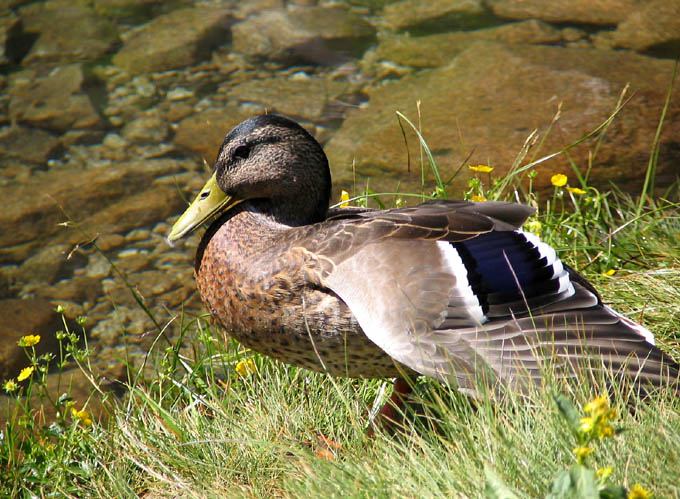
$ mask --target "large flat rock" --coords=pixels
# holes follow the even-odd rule
[[[311,7],[295,9],[274,9],[261,12],[233,26],[232,31],[234,50],[250,57],[267,59],[288,63],[303,61],[318,64],[333,64],[350,56],[359,56],[375,38],[375,29],[359,16],[341,6]]]
[[[187,163],[174,160],[150,160],[118,163],[115,168],[93,168],[85,171],[78,169],[54,169],[43,172],[36,172],[29,183],[11,184],[0,188],[0,198],[11,200],[0,212],[0,262],[21,262],[46,244],[83,242],[87,237],[75,229],[68,229],[62,224],[70,219],[75,222],[80,222],[89,235],[123,232],[170,217],[180,211],[184,205],[182,199],[171,185],[153,183],[155,179],[182,171]]]
[[[75,129],[98,129],[104,127],[104,122],[85,90],[86,76],[81,64],[71,64],[57,68],[47,74],[29,70],[13,74],[10,79],[9,96],[10,94],[9,114],[12,121],[35,127],[47,129],[58,132],[65,132]]]
[[[194,65],[203,60],[209,58],[213,48],[227,42],[229,26],[233,22],[231,9],[189,8],[181,9],[159,16],[140,28],[125,41],[123,46],[113,58],[113,63],[133,74],[169,70]]]
[[[36,2],[20,9],[24,32],[38,37],[24,59],[22,64],[50,64],[92,60],[104,56],[115,48],[119,41],[117,29],[115,25],[84,2],[75,2],[71,0],[51,0],[46,2]]]
[[[509,19],[539,19],[544,21],[562,23],[576,23],[598,25],[614,25],[624,20],[629,13],[642,3],[638,0],[599,0],[595,1],[587,0],[488,0],[486,3],[498,17]]]
[[[401,110],[417,123],[416,101],[421,101],[423,134],[434,153],[444,177],[448,179],[466,159],[469,164],[485,163],[496,167],[494,174],[502,175],[508,171],[527,136],[535,129],[544,132],[562,102],[561,118],[543,145],[541,155],[555,152],[598,127],[613,111],[620,93],[629,81],[633,97],[615,120],[599,148],[591,175],[593,183],[601,185],[612,181],[625,189],[641,183],[673,69],[673,62],[631,54],[591,49],[569,49],[541,46],[509,46],[491,42],[477,42],[444,67],[423,71],[369,90],[369,103],[360,109],[350,111],[342,126],[326,146],[335,180],[344,186],[363,188],[367,178],[373,191],[394,190],[400,182],[402,190],[418,190],[420,174],[417,164],[412,166],[410,175],[406,170],[407,153],[394,111]],[[671,124],[679,122],[680,104],[676,98],[668,113],[657,175],[660,183],[671,183],[677,172],[677,158],[672,155],[680,143],[680,129]],[[573,174],[567,160],[563,155],[541,165],[534,185],[547,186],[551,175],[558,172]],[[570,151],[572,158],[584,171],[595,144],[591,140]],[[469,179],[465,168],[453,185],[452,196],[460,196]],[[419,157],[418,143],[413,133],[408,134],[412,160]]]

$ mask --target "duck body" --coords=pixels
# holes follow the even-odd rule
[[[249,348],[282,361],[317,371],[326,371],[335,376],[366,377],[389,377],[398,375],[394,361],[381,349],[367,338],[347,305],[334,293],[322,284],[324,271],[328,264],[306,249],[304,243],[312,240],[327,223],[291,228],[264,219],[257,213],[242,207],[225,221],[218,221],[207,231],[199,247],[195,264],[195,273],[198,290],[205,305],[230,335]]]
[[[655,343],[650,332],[604,305],[593,286],[557,258],[556,251],[520,227],[534,209],[523,205],[499,202],[433,201],[414,207],[381,211],[341,209],[328,212],[330,176],[325,155],[316,141],[296,123],[273,114],[249,119],[226,136],[216,162],[215,174],[174,227],[169,239],[177,239],[220,212],[201,240],[195,262],[197,286],[204,304],[227,332],[247,347],[286,362],[338,376],[365,377],[391,377],[414,373],[454,382],[461,390],[474,394],[479,381],[524,389],[530,382],[540,382],[545,367],[552,366],[559,375],[572,376],[581,369],[596,371],[608,370],[635,382],[654,385],[677,383],[678,367]]]

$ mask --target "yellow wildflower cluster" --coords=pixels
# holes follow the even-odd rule
[[[535,220],[531,220],[525,224],[525,227],[531,232],[537,235],[538,236],[540,236],[542,231],[542,224],[540,221],[533,219]]]
[[[19,341],[18,342],[18,346],[23,348],[28,347],[32,347],[36,345],[40,342],[42,336],[38,335],[27,335],[22,337],[21,337]]]
[[[483,202],[487,200],[483,195],[472,195],[470,199],[474,202]]]
[[[614,427],[608,423],[617,417],[617,413],[615,409],[610,408],[609,403],[607,398],[603,396],[599,396],[590,401],[584,408],[584,412],[591,415],[580,419],[581,426],[580,427],[581,432],[585,434],[589,433],[596,434],[601,439],[614,436]]]
[[[72,406],[71,413],[74,419],[76,419],[83,423],[86,426],[92,426],[92,420],[89,412],[83,409],[82,410],[78,410]]]
[[[567,175],[561,174],[556,174],[551,176],[551,184],[556,187],[562,187],[566,186],[565,189],[571,193],[579,195],[583,195],[587,193],[587,191],[577,187],[572,187],[567,185],[568,179]]]
[[[596,473],[596,477],[599,478],[604,481],[608,479],[611,475],[613,471],[613,467],[611,466],[601,468],[597,469]]]
[[[579,463],[583,463],[583,460],[590,454],[594,451],[594,447],[579,446],[575,448],[574,447],[573,451],[576,456]]]
[[[598,460],[589,456],[596,451],[598,441],[608,437],[613,437],[618,432],[610,423],[618,417],[617,411],[611,407],[608,399],[604,396],[595,397],[582,408],[586,417],[579,418],[577,409],[565,395],[558,395],[554,397],[560,411],[567,421],[576,438],[577,444],[573,449],[577,462],[568,470],[563,471],[552,481],[551,490],[555,497],[617,497],[629,499],[647,499],[651,497],[651,493],[638,484],[633,485],[626,491],[625,486],[607,483],[613,472],[613,466],[605,466],[598,468],[592,465]],[[573,477],[575,472],[585,478],[589,476],[594,478],[576,482],[570,479],[564,480],[565,476]]]

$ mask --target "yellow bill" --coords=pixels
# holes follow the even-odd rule
[[[190,233],[202,224],[215,216],[219,213],[228,210],[242,201],[226,194],[217,184],[216,176],[214,173],[206,183],[192,203],[174,224],[168,237],[169,242],[175,241]]]

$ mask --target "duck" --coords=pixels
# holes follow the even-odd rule
[[[542,383],[547,365],[557,377],[574,378],[582,371],[611,374],[613,378],[646,389],[678,385],[679,365],[658,346],[649,330],[607,306],[591,283],[558,258],[556,250],[521,227],[535,209],[514,202],[431,200],[417,206],[380,210],[360,208],[329,208],[332,182],[327,157],[315,138],[295,121],[276,114],[262,114],[243,121],[226,135],[217,155],[212,176],[170,230],[168,241],[175,242],[210,221],[197,249],[194,267],[197,288],[205,307],[226,332],[249,349],[293,365],[338,376],[361,378],[397,378],[397,390],[408,391],[404,379],[422,375],[446,382],[468,395],[479,396],[482,384],[524,392],[532,385]]]

